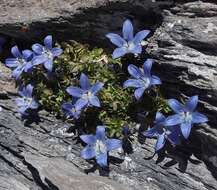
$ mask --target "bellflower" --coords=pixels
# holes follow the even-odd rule
[[[144,136],[149,137],[157,137],[157,141],[155,146],[155,150],[156,152],[163,148],[165,144],[166,140],[168,140],[171,144],[175,145],[180,144],[180,130],[179,126],[173,126],[171,127],[165,126],[165,121],[166,117],[162,114],[163,113],[157,112],[156,117],[154,122],[154,126],[143,133]]]
[[[86,75],[82,73],[80,77],[80,84],[81,88],[72,86],[68,87],[66,90],[70,95],[78,99],[76,103],[77,109],[81,109],[85,107],[86,106],[93,106],[100,107],[100,102],[96,94],[100,91],[104,84],[100,82],[98,82],[91,86],[91,85],[87,76]]]
[[[62,110],[64,114],[65,114],[67,118],[70,118],[79,119],[81,112],[80,106],[79,108],[75,102],[75,104],[71,103],[63,103],[62,106]]]
[[[189,98],[185,105],[181,104],[180,102],[175,99],[170,99],[168,102],[168,103],[171,108],[176,114],[173,115],[168,117],[165,122],[165,125],[169,126],[180,125],[182,134],[186,140],[189,136],[193,125],[194,124],[204,123],[208,121],[208,118],[204,115],[196,111],[195,110],[197,106],[198,102],[198,96],[196,95]]]
[[[7,58],[5,61],[6,66],[7,66],[14,69],[12,73],[12,76],[15,77],[16,80],[19,79],[20,75],[24,72],[30,72],[33,66],[31,62],[31,61],[33,57],[33,52],[29,50],[22,50],[24,51],[20,52],[17,46],[13,46],[15,47],[12,47],[11,52],[14,57],[15,58]]]
[[[107,34],[106,37],[109,38],[112,43],[118,47],[114,50],[112,57],[115,59],[124,56],[124,55],[129,53],[136,54],[140,54],[142,51],[142,47],[141,42],[147,37],[150,32],[149,30],[143,30],[139,32],[134,36],[133,27],[133,26],[130,20],[126,20],[123,24],[122,32],[123,34],[123,39],[120,35],[112,33]]]
[[[149,88],[153,85],[160,85],[161,83],[161,82],[160,78],[154,75],[151,75],[151,71],[153,60],[151,59],[147,59],[143,65],[143,70],[139,68],[134,65],[130,64],[128,67],[128,71],[133,78],[134,79],[128,79],[128,80],[124,82],[124,88],[131,87],[136,88],[136,89],[134,93],[135,97],[137,100],[141,98],[145,90]]]
[[[44,39],[44,46],[41,46],[43,45],[37,43],[32,46],[32,49],[36,55],[35,56],[33,60],[33,64],[36,65],[43,64],[46,69],[50,72],[52,71],[53,67],[53,62],[54,58],[60,56],[62,54],[63,50],[61,48],[57,47],[53,48],[52,45],[52,37],[53,36],[49,35]]]
[[[20,92],[18,92],[21,97],[20,98],[16,98],[16,100],[15,100],[18,107],[18,112],[19,112],[23,115],[28,115],[27,110],[30,109],[37,109],[39,105],[38,104],[32,95],[33,90],[33,86],[30,84],[29,84],[25,87],[21,87],[19,91]]]
[[[96,130],[96,135],[81,135],[80,137],[87,145],[83,150],[81,153],[81,157],[82,157],[85,159],[90,159],[95,157],[96,158],[96,162],[102,167],[107,166],[108,154],[108,152],[118,148],[122,147],[122,144],[120,140],[116,139],[110,139],[106,137],[105,130],[105,126],[98,126]]]

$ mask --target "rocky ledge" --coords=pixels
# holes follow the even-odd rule
[[[217,40],[217,4],[213,1],[175,1],[127,0],[117,1],[113,0],[69,1],[43,0],[39,1],[31,0],[21,0],[17,1],[0,1],[0,33],[26,43],[41,38],[48,33],[52,33],[59,39],[74,39],[78,41],[83,41],[100,46],[105,46],[106,40],[103,35],[109,31],[119,31],[124,18],[131,18],[138,28],[147,28],[152,30],[153,34],[148,40],[147,54],[156,60],[155,69],[163,80],[166,97],[186,97],[198,94],[200,98],[200,111],[207,115],[210,120],[207,125],[195,127],[189,141],[175,153],[173,152],[163,156],[159,155],[151,159],[146,159],[153,154],[153,146],[154,140],[147,140],[142,143],[134,136],[134,153],[124,156],[117,152],[113,154],[110,160],[110,171],[100,171],[96,168],[91,169],[92,163],[87,163],[79,157],[81,145],[76,143],[74,136],[64,132],[64,123],[43,111],[39,112],[40,119],[31,123],[23,123],[17,114],[13,99],[17,96],[13,82],[5,71],[1,76],[0,86],[2,90],[0,103],[3,109],[0,113],[0,189],[26,190],[46,190],[91,189],[124,189],[128,188],[133,190],[152,189],[165,189],[169,190],[186,189],[214,190],[217,186],[217,102],[217,86],[216,82],[217,76],[216,62],[217,58],[216,48]],[[99,177],[99,173],[107,177]]]

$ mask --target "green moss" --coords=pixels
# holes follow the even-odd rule
[[[120,136],[123,125],[132,122],[135,118],[136,111],[139,107],[143,110],[147,110],[150,112],[155,112],[156,110],[160,110],[164,112],[168,112],[168,106],[166,106],[165,101],[162,97],[158,96],[154,98],[147,94],[139,104],[134,103],[133,91],[122,87],[123,83],[128,77],[123,68],[120,59],[114,60],[101,49],[97,48],[91,49],[87,46],[72,41],[68,43],[62,43],[61,46],[64,50],[63,54],[59,58],[54,61],[55,73],[51,75],[46,75],[43,67],[39,67],[34,71],[33,75],[24,75],[24,80],[27,83],[34,80],[34,85],[36,89],[35,93],[39,101],[43,108],[59,116],[63,116],[61,112],[61,107],[62,103],[72,101],[71,97],[67,94],[66,89],[70,85],[79,86],[79,82],[78,80],[82,72],[88,76],[92,83],[99,81],[104,83],[104,88],[99,94],[101,105],[101,109],[90,108],[85,111],[79,121],[81,125],[91,128],[96,126],[98,124],[104,124],[108,126],[108,130],[111,136]]]

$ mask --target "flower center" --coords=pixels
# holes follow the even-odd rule
[[[33,99],[32,98],[24,97],[24,103],[25,101],[26,105],[30,105],[31,104]]]
[[[192,120],[192,114],[189,112],[182,112],[181,115],[182,113],[182,118],[183,118],[185,122],[191,122]]]
[[[53,54],[52,53],[49,49],[45,48],[43,50],[43,54],[44,54],[50,59],[54,58],[53,57]]]
[[[86,91],[88,92],[85,92],[82,96],[83,99],[88,99],[93,95],[90,91]]]
[[[128,51],[132,51],[135,47],[135,46],[134,42],[130,41],[124,44],[125,49],[126,47]]]
[[[142,83],[145,88],[148,88],[150,84],[150,79],[146,77],[142,77],[141,79]]]
[[[26,63],[25,59],[19,58],[17,58],[17,60],[20,66],[22,66],[22,65],[26,64]]]
[[[94,147],[96,155],[103,154],[105,154],[107,151],[106,145],[102,142],[104,141],[98,140],[97,140],[95,144],[95,147]]]

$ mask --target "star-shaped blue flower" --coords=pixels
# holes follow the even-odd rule
[[[46,69],[50,72],[52,72],[53,68],[53,62],[54,58],[60,56],[62,54],[63,50],[61,48],[57,47],[53,48],[52,45],[52,37],[53,36],[49,35],[44,39],[44,46],[41,46],[43,45],[37,43],[32,46],[32,49],[36,55],[35,56],[33,60],[33,64],[36,65],[43,64]]]
[[[93,106],[100,107],[100,102],[97,96],[96,96],[97,94],[102,88],[104,84],[100,82],[98,82],[95,84],[91,86],[91,85],[88,78],[85,74],[82,73],[80,77],[80,84],[81,88],[72,86],[69,87],[65,90],[73,97],[78,98],[77,103],[76,101],[77,109],[81,109],[87,106]]]
[[[181,104],[180,102],[175,99],[170,99],[168,102],[168,103],[171,108],[176,114],[173,115],[168,117],[165,122],[165,125],[169,126],[180,125],[182,134],[186,140],[189,136],[193,125],[194,124],[204,123],[208,121],[208,118],[204,115],[196,111],[195,110],[197,106],[198,102],[198,96],[196,95],[189,98],[185,105]]]
[[[122,143],[120,140],[116,139],[110,139],[106,137],[105,130],[105,126],[97,126],[96,133],[96,135],[81,135],[80,137],[87,145],[83,150],[81,153],[81,157],[82,157],[85,159],[90,159],[95,157],[98,164],[103,167],[108,165],[108,161],[107,163],[108,157],[108,152],[122,147]]]
[[[29,50],[24,50],[23,49],[22,54],[19,50],[17,46],[13,46],[15,47],[12,47],[11,52],[14,57],[15,58],[7,58],[5,61],[6,66],[14,69],[12,73],[12,76],[15,77],[16,80],[19,79],[20,75],[24,72],[29,72],[31,71],[33,66],[31,61],[33,57],[33,52]]]
[[[180,144],[180,130],[179,126],[173,126],[171,127],[165,126],[165,122],[166,118],[162,113],[158,112],[157,111],[156,117],[154,123],[154,127],[151,128],[144,132],[143,135],[147,137],[157,137],[157,141],[155,146],[155,150],[156,152],[163,148],[165,144],[166,140],[168,140],[171,144],[176,145]]]
[[[134,38],[133,26],[130,20],[126,20],[123,24],[123,30],[122,28],[123,38],[120,35],[112,33],[107,34],[106,37],[109,38],[112,43],[118,47],[114,50],[112,57],[115,59],[124,56],[124,55],[129,53],[136,54],[140,54],[142,51],[142,46],[141,42],[147,37],[150,32],[149,30],[143,30],[137,33]]]
[[[72,103],[63,103],[62,108],[62,110],[66,117],[69,118],[79,119],[80,115],[82,110],[80,108],[77,103],[76,103],[70,102]]]
[[[161,83],[161,82],[160,78],[154,75],[151,75],[151,71],[153,60],[151,59],[147,59],[143,65],[143,70],[139,68],[134,65],[130,64],[128,67],[128,71],[133,78],[134,79],[128,79],[128,80],[124,82],[124,88],[131,87],[136,88],[136,89],[134,93],[135,97],[137,100],[141,98],[145,90],[149,88],[153,85],[160,85]]]
[[[22,114],[23,115],[28,115],[28,109],[37,109],[39,106],[37,102],[32,95],[33,91],[33,86],[30,84],[29,84],[25,87],[21,87],[19,91],[20,92],[18,92],[21,97],[20,98],[16,98],[16,100],[15,100],[18,107],[18,112]]]

